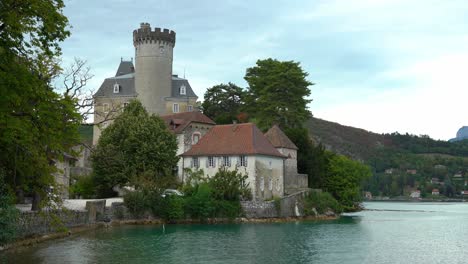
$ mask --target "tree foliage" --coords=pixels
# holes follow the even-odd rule
[[[218,124],[227,124],[232,123],[233,120],[237,120],[237,116],[241,113],[244,103],[245,91],[240,87],[234,84],[229,82],[228,84],[219,84],[207,89],[204,95],[204,100],[202,106],[203,113],[212,119]]]
[[[369,167],[357,161],[352,160],[342,155],[332,155],[328,172],[323,187],[324,190],[330,193],[344,206],[346,210],[353,210],[356,206],[356,202],[361,200],[361,185],[364,180],[371,176],[371,172]]]
[[[93,165],[93,171],[98,190],[101,196],[111,195],[113,186],[127,184],[133,177],[137,177],[143,175],[152,175],[152,177],[158,178],[174,174],[173,170],[179,158],[176,155],[177,145],[175,136],[168,130],[164,122],[158,117],[153,115],[149,115],[140,102],[136,101],[132,101],[124,110],[122,114],[115,119],[113,123],[104,129],[92,157]]]
[[[54,161],[61,160],[64,152],[71,152],[70,148],[79,142],[78,127],[82,119],[76,108],[77,99],[68,94],[60,94],[52,88],[51,82],[61,72],[58,63],[61,52],[58,44],[70,34],[66,28],[69,20],[61,13],[64,6],[62,1],[54,0],[39,1],[35,0],[18,1],[12,0],[0,1],[0,95],[0,150],[0,166],[5,170],[7,183],[18,193],[34,193],[33,209],[38,209],[40,197],[44,197],[46,188],[55,183],[52,174],[55,170]]]
[[[249,86],[247,92],[246,103],[249,115],[253,118],[257,120],[257,125],[263,130],[269,129],[272,125],[277,124],[283,127],[302,127],[303,122],[307,120],[311,115],[307,105],[311,100],[307,98],[310,94],[309,86],[314,85],[307,80],[308,73],[303,70],[298,62],[290,61],[279,61],[271,58],[264,60],[258,60],[255,66],[247,69],[246,74],[244,78],[247,82]]]

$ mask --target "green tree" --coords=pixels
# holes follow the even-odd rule
[[[359,162],[350,159],[341,155],[333,155],[330,162],[329,172],[324,184],[323,189],[331,194],[344,206],[345,210],[351,210],[356,209],[356,202],[361,201],[361,183],[367,178],[371,176],[371,172],[369,167]]]
[[[310,94],[309,86],[314,85],[306,79],[308,75],[301,67],[298,62],[290,61],[279,61],[271,58],[264,60],[258,60],[255,66],[247,69],[246,74],[244,78],[247,82],[249,86],[247,92],[246,102],[249,115],[256,120],[258,126],[263,130],[270,128],[273,124],[277,124],[283,127],[302,127],[303,122],[307,120],[311,115],[306,105],[312,101],[307,98]]]
[[[219,84],[207,89],[204,95],[204,100],[202,104],[202,109],[204,114],[211,118],[218,124],[230,124],[233,120],[237,120],[237,116],[241,113],[242,108],[244,104],[245,91],[240,87],[234,84],[229,82],[228,84]]]
[[[92,157],[94,178],[97,186],[99,196],[113,195],[112,186],[127,184],[132,178],[144,175],[152,175],[155,180],[173,174],[173,168],[177,165],[178,158],[176,155],[177,145],[175,136],[168,130],[164,122],[158,117],[154,115],[149,115],[140,102],[135,100],[133,101],[125,108],[123,113],[115,119],[113,123],[103,131]]]
[[[59,43],[71,34],[66,28],[68,21],[62,12],[64,6],[62,1],[56,0],[46,0],[42,1],[32,0],[21,1],[11,0],[0,1],[0,95],[0,150],[0,167],[4,169],[6,174],[6,181],[16,193],[34,193],[33,209],[39,209],[41,197],[45,197],[45,189],[55,183],[52,174],[55,170],[54,161],[59,160],[63,157],[63,152],[70,152],[70,147],[77,143],[79,139],[77,129],[82,119],[76,108],[76,98],[66,93],[61,95],[53,90],[51,82],[61,72],[57,62],[61,52]]]

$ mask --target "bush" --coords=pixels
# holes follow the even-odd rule
[[[73,179],[77,181],[72,185],[71,185],[69,190],[70,192],[70,196],[75,198],[90,199],[95,197],[96,192],[95,188],[95,184],[92,176],[90,175],[83,175],[85,176],[80,176]]]
[[[124,203],[127,208],[132,216],[136,218],[140,218],[143,217],[144,213],[150,208],[148,200],[149,200],[147,195],[142,191],[136,191],[134,192],[130,192],[124,195]]]
[[[11,193],[4,181],[4,175],[3,171],[0,171],[0,245],[5,244],[13,240],[16,236],[16,225],[19,215],[19,210],[16,209],[13,202],[14,201],[14,197]]]
[[[234,218],[238,217],[241,214],[242,210],[239,201],[238,201],[237,201],[216,200],[215,202],[214,200],[215,208],[215,213],[217,217],[221,217]]]
[[[198,185],[196,190],[192,196],[186,198],[186,204],[185,208],[188,215],[192,218],[197,218],[203,220],[210,217],[213,217],[215,212],[215,208],[213,203],[213,199],[212,195],[213,191],[209,184],[203,183]]]
[[[247,175],[243,175],[237,171],[229,171],[226,169],[221,169],[209,180],[209,184],[210,184],[213,190],[213,194],[214,198],[218,200],[237,201],[242,198],[251,198],[251,193],[248,184],[246,184],[247,179]]]
[[[313,209],[314,207],[319,214],[324,214],[327,210],[331,210],[337,214],[341,213],[343,211],[343,207],[340,204],[330,193],[326,192],[310,192],[306,197],[304,203],[305,215],[313,215]]]
[[[171,195],[161,199],[161,203],[159,215],[166,220],[170,222],[183,218],[185,214],[185,199],[182,197],[175,195]]]

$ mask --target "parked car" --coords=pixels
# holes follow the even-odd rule
[[[173,195],[180,196],[184,196],[184,195],[181,191],[174,189],[166,189],[166,191],[165,189],[161,195],[161,197],[171,196]]]

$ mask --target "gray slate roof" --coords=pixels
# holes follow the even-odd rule
[[[94,95],[96,97],[114,97],[131,96],[136,97],[135,84],[134,77],[135,79],[135,73],[131,71],[125,74],[119,74],[120,72],[123,73],[130,70],[133,66],[133,62],[122,61],[120,64],[115,77],[106,78],[102,84],[99,89]],[[181,78],[176,75],[172,75],[172,86],[171,97],[178,98],[197,97],[197,96],[192,89],[187,79]],[[113,93],[115,83],[120,84],[120,89],[119,93]],[[186,95],[180,95],[180,87],[185,84],[186,90]]]
[[[133,61],[121,61],[120,65],[119,66],[115,76],[117,77],[118,76],[129,74],[129,73],[133,73],[135,68],[134,69]]]

